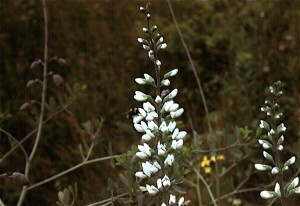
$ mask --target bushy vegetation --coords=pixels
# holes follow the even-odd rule
[[[133,80],[147,72],[154,76],[153,64],[145,51],[141,49],[137,38],[143,36],[144,19],[139,10],[142,2],[115,0],[107,1],[47,0],[49,41],[46,59],[44,40],[45,29],[43,1],[35,0],[2,0],[0,6],[0,173],[0,178],[0,199],[6,205],[17,205],[23,184],[29,189],[22,205],[54,205],[58,201],[62,204],[75,200],[75,205],[86,205],[104,200],[100,205],[115,201],[115,205],[136,204],[142,194],[129,188],[137,188],[134,174],[138,169],[134,155],[140,142],[140,135],[125,114],[131,107],[142,107],[132,99],[135,91],[139,89]],[[221,0],[199,1],[169,1],[151,0],[151,23],[157,25],[168,46],[160,55],[159,59],[163,62],[162,74],[178,67],[178,73],[172,81],[172,87],[180,89],[176,101],[185,111],[177,126],[188,132],[178,160],[185,169],[183,184],[176,191],[193,205],[249,205],[280,204],[279,200],[264,200],[259,197],[262,190],[272,190],[276,181],[273,175],[256,171],[253,164],[262,162],[262,149],[258,141],[265,133],[258,126],[265,117],[260,109],[269,95],[268,87],[280,78],[284,94],[280,99],[281,110],[284,114],[281,120],[286,125],[284,149],[281,153],[283,161],[292,156],[300,158],[300,107],[299,28],[300,2],[296,0],[288,1],[233,1]],[[39,123],[42,127],[37,149],[31,163],[28,179],[24,178],[27,151],[29,157],[35,145]],[[287,172],[285,183],[299,175],[300,162],[296,159],[295,163]],[[46,78],[47,82],[45,101],[44,123],[40,123],[42,87]],[[182,37],[178,33],[167,2],[171,2]],[[183,38],[194,62],[192,67],[182,43]],[[298,195],[288,197],[287,204],[292,205],[300,200]],[[151,86],[145,86],[144,93],[153,93]],[[41,182],[57,174],[61,176]],[[197,77],[201,80],[201,89],[197,83]],[[47,76],[43,74],[46,66]]]

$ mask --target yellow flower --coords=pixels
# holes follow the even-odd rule
[[[209,165],[208,167],[204,167],[204,172],[207,174],[211,173],[211,167]]]
[[[205,155],[201,163],[201,167],[203,167],[203,168],[207,166],[209,167],[210,165],[210,161],[207,157],[206,155]]]
[[[225,156],[223,155],[218,155],[217,158],[219,160],[224,160],[225,158]]]
[[[215,156],[213,156],[209,159],[214,162],[216,161],[216,160]]]

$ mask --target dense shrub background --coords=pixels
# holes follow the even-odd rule
[[[180,70],[173,86],[181,89],[178,100],[187,113],[183,120],[186,128],[192,135],[189,117],[198,134],[207,134],[207,121],[212,119],[215,132],[219,134],[218,147],[226,146],[223,140],[234,132],[234,126],[247,127],[254,132],[250,136],[254,139],[258,121],[262,116],[260,108],[266,97],[266,86],[279,79],[285,83],[286,95],[282,103],[285,114],[285,122],[288,128],[287,143],[292,146],[286,147],[288,151],[300,156],[299,148],[300,100],[300,45],[299,25],[300,17],[300,1],[296,0],[287,1],[283,0],[271,1],[250,0],[238,1],[219,0],[199,1],[172,1],[179,24],[196,65],[198,73],[202,81],[210,112],[210,117],[205,116],[197,85],[165,1],[151,0],[153,20],[168,44],[168,49],[162,53],[163,69],[167,70],[176,67]],[[95,147],[92,157],[107,156],[110,143],[115,154],[125,153],[133,143],[139,143],[139,137],[132,127],[130,120],[126,120],[124,114],[130,107],[134,106],[133,93],[137,88],[133,78],[140,76],[145,72],[153,72],[146,57],[136,40],[142,33],[141,29],[144,23],[138,8],[145,1],[55,0],[48,1],[50,26],[49,55],[64,58],[68,63],[63,67],[54,63],[50,64],[51,70],[60,73],[68,84],[79,82],[87,85],[86,95],[71,106],[72,115],[63,113],[53,119],[44,129],[43,138],[32,171],[32,182],[36,182],[64,170],[81,161],[78,149],[78,144],[86,145],[88,141],[82,133],[81,122],[100,117],[105,118],[104,127],[101,136],[102,142]],[[43,19],[41,2],[37,0],[1,0],[0,8],[0,114],[10,114],[9,118],[1,118],[0,126],[4,128],[20,139],[34,128],[30,115],[18,111],[19,105],[32,98],[39,99],[37,92],[25,88],[26,82],[35,77],[30,69],[31,62],[43,57]],[[100,162],[77,170],[66,176],[35,189],[28,194],[26,206],[33,202],[37,205],[51,205],[57,200],[57,191],[77,181],[81,199],[92,201],[108,198],[107,179],[111,178],[118,182],[117,173],[121,171],[122,167],[112,167],[111,162]],[[24,171],[22,154],[19,150],[0,166],[0,172]],[[0,185],[0,195],[3,201],[10,205],[14,205],[21,188],[14,188],[7,182]],[[239,168],[246,168],[256,159],[262,159],[261,151],[253,139],[252,156],[245,161],[241,162]],[[269,183],[271,179],[255,173],[250,179],[253,184]],[[4,154],[10,147],[6,138],[0,135],[0,155]],[[258,192],[254,192],[239,196],[249,203],[254,200],[258,201]],[[238,180],[245,175],[237,168],[234,179]],[[236,161],[236,157],[226,153],[226,162]],[[24,147],[30,147],[32,141],[27,141]],[[193,200],[194,194],[187,194]],[[299,169],[299,160],[296,165]]]

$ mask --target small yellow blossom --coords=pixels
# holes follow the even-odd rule
[[[201,161],[200,166],[205,170],[203,171],[207,174],[211,173],[211,169],[212,170],[210,163],[211,165],[211,162],[216,162],[216,158],[218,160],[224,160],[225,158],[225,156],[223,155],[217,155],[217,158],[216,156],[212,156],[209,158],[205,155],[203,158],[202,163]]]
[[[218,155],[217,158],[219,160],[224,160],[225,158],[225,156],[223,155]]]
[[[208,167],[204,167],[204,172],[207,174],[211,173],[211,167],[209,165]]]
[[[201,163],[201,167],[204,167],[208,166],[209,168],[210,164],[210,160],[206,157],[208,156],[205,155]]]

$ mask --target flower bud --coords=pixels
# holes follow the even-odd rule
[[[142,78],[135,78],[135,82],[140,85],[143,85],[147,83],[148,82],[144,79]]]
[[[164,75],[164,79],[175,76],[178,72],[178,69],[174,69]]]
[[[274,192],[270,191],[265,191],[265,190],[261,192],[260,195],[263,199],[269,199],[275,197],[275,196]]]

